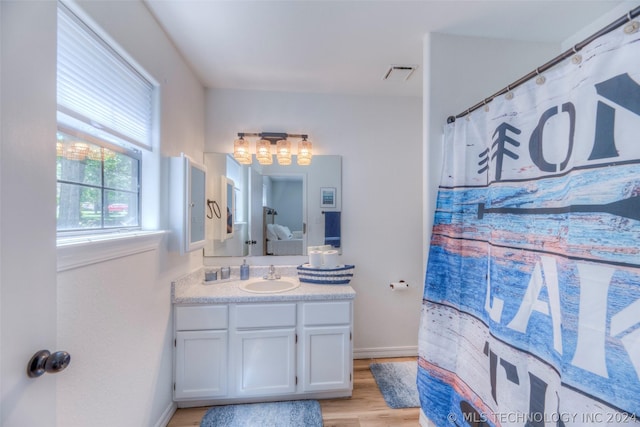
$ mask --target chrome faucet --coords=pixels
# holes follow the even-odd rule
[[[281,278],[281,276],[276,274],[274,265],[270,265],[269,267],[268,274],[264,276],[263,275],[263,279],[270,280],[277,280]]]

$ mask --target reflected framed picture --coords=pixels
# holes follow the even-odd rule
[[[321,187],[320,190],[321,195],[320,206],[322,208],[336,208],[336,187]]]

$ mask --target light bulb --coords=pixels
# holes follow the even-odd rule
[[[297,164],[300,165],[310,165],[312,157],[312,143],[304,139],[298,143],[298,147]]]
[[[271,142],[265,139],[260,139],[256,144],[256,157],[259,163],[263,165],[272,165],[273,161],[271,150]]]
[[[234,141],[234,148],[233,157],[237,160],[239,164],[247,165],[252,163],[252,159],[251,154],[249,148],[249,143],[241,137]]]
[[[289,141],[284,139],[277,141],[276,150],[278,164],[283,165],[291,165],[291,145]]]

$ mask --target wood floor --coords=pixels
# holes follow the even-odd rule
[[[377,386],[369,368],[370,364],[375,362],[404,361],[416,360],[414,356],[409,358],[377,359],[360,359],[354,360],[354,387],[352,397],[347,399],[336,399],[320,400],[322,411],[324,427],[419,427],[419,408],[392,409],[387,406]],[[178,409],[172,418],[167,427],[189,427],[198,426],[208,407],[200,408],[192,408]]]

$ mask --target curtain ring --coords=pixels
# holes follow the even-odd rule
[[[487,112],[489,111],[489,106],[487,104],[487,99],[484,99],[483,101],[484,107],[484,111]]]
[[[575,45],[574,45],[572,49],[574,53],[574,55],[571,60],[574,65],[577,65],[581,63],[582,61],[582,57],[578,52]]]
[[[628,23],[625,25],[624,29],[624,33],[627,34],[632,34],[636,32],[640,29],[640,24],[636,21],[632,21],[631,12],[630,10],[627,14]]]
[[[511,93],[510,85],[507,85],[507,93],[505,95],[505,99],[509,100],[513,99],[514,96],[512,92]]]
[[[471,113],[470,109],[467,109],[466,113],[465,114],[465,119],[466,121],[470,121],[470,113]]]
[[[546,81],[546,80],[545,76],[540,74],[539,67],[535,69],[537,77],[536,80],[536,84],[541,85],[545,83]]]

